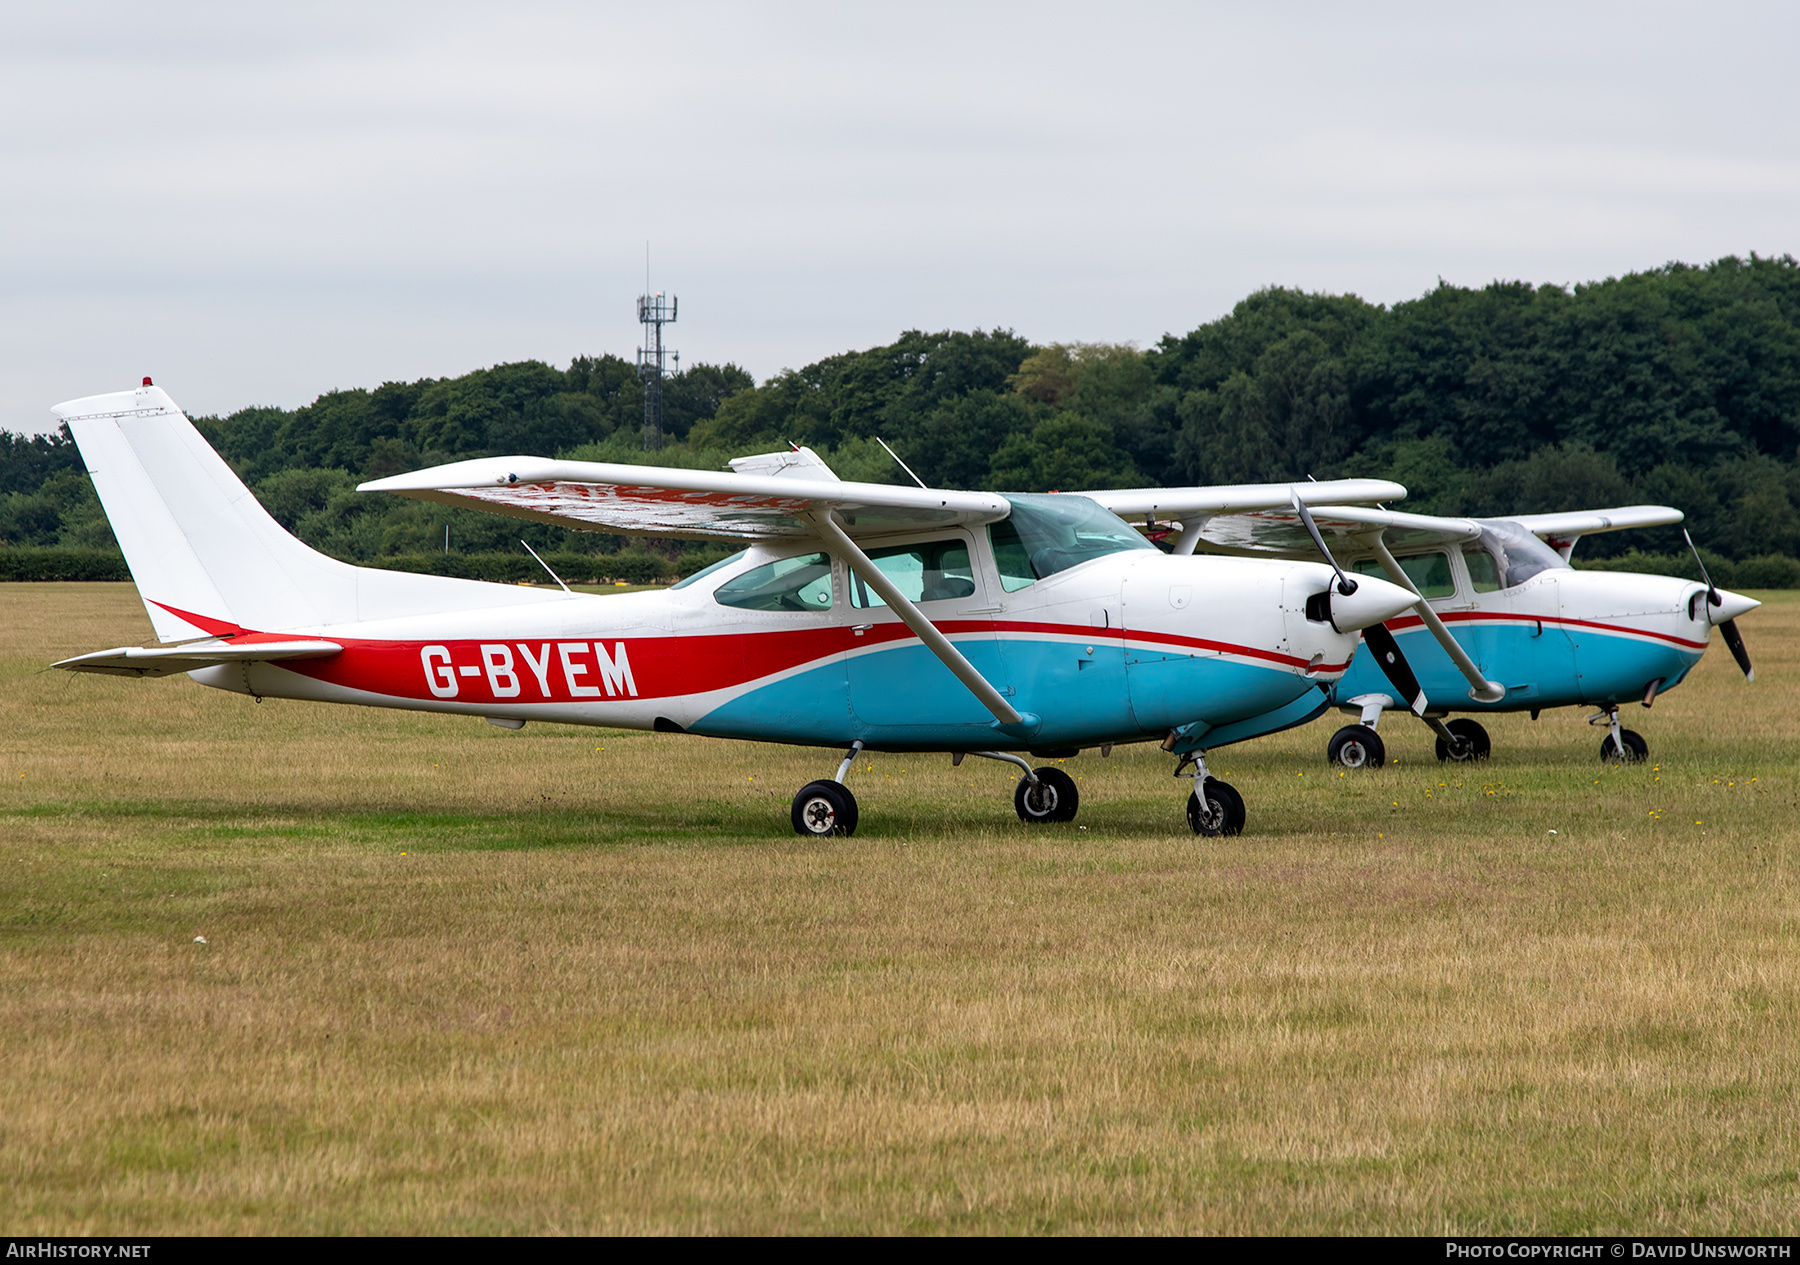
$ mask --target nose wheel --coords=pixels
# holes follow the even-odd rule
[[[1242,832],[1246,819],[1244,800],[1230,785],[1211,776],[1207,768],[1204,749],[1181,755],[1173,776],[1180,777],[1191,768],[1194,789],[1188,797],[1186,808],[1188,824],[1195,834],[1205,837],[1235,836]]]
[[[1620,734],[1623,748],[1616,744],[1610,734],[1602,741],[1600,754],[1603,761],[1610,763],[1638,763],[1648,759],[1648,749],[1647,742],[1638,732],[1628,729],[1621,729]]]
[[[1624,728],[1620,725],[1617,708],[1611,708],[1588,719],[1590,724],[1604,724],[1610,731],[1601,743],[1600,754],[1602,761],[1608,763],[1638,763],[1648,759],[1648,746],[1646,740],[1636,731]]]
[[[1625,729],[1618,722],[1618,707],[1607,707],[1606,711],[1599,711],[1588,718],[1589,725],[1604,725],[1609,732],[1600,741],[1600,757],[1609,765],[1634,765],[1651,757],[1651,746],[1636,729]]]
[[[1190,793],[1187,803],[1188,822],[1195,834],[1207,837],[1234,836],[1241,833],[1246,819],[1244,800],[1230,785],[1210,776],[1203,781],[1204,799],[1198,791]]]
[[[1437,727],[1440,733],[1435,745],[1437,758],[1441,761],[1469,762],[1489,758],[1491,750],[1491,742],[1485,729],[1471,718],[1456,718],[1443,723]]]

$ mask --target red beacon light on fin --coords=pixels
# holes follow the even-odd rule
[[[149,387],[153,385],[152,380],[150,376],[145,376],[142,380],[142,385],[145,387]]]

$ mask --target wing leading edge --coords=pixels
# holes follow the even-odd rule
[[[709,471],[604,463],[573,462],[521,456],[464,461],[363,483],[360,491],[381,491],[581,530],[740,542],[806,538],[818,534],[812,515],[829,512],[852,538],[955,525],[970,526],[1004,519],[1011,508],[1002,495],[840,481],[805,449],[779,466],[772,456],[738,460],[744,471]]]

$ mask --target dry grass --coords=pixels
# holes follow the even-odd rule
[[[1760,678],[1746,687],[1717,646],[1688,685],[1637,716],[1658,766],[1602,771],[1595,732],[1571,712],[1499,720],[1488,766],[1446,777],[1422,727],[1391,722],[1396,768],[1345,779],[1326,772],[1327,723],[1221,753],[1252,814],[1248,836],[1205,842],[1187,833],[1167,758],[1142,750],[1079,758],[1084,826],[1028,830],[1014,820],[1004,768],[877,756],[850,778],[863,804],[862,834],[828,846],[796,841],[785,822],[792,790],[831,769],[829,753],[535,725],[509,734],[474,721],[242,699],[174,680],[139,682],[41,672],[54,657],[142,638],[147,627],[128,585],[4,585],[0,653],[0,1221],[12,1233],[787,1231],[1793,1232],[1800,1217],[1800,967],[1795,950],[1800,600],[1782,593],[1744,622]]]

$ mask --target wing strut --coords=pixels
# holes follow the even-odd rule
[[[1505,697],[1505,686],[1487,680],[1478,667],[1451,634],[1396,561],[1386,545],[1381,531],[1356,535],[1359,541],[1370,547],[1394,582],[1414,593],[1419,599],[1414,606],[1424,623],[1471,685],[1470,697],[1478,702],[1496,703]]]
[[[891,581],[838,525],[829,509],[813,513],[810,517],[830,551],[842,559],[871,589],[875,590],[919,638],[995,717],[1002,727],[1036,729],[1035,718],[1020,714]]]

